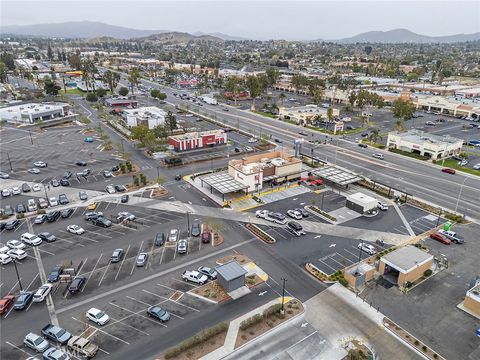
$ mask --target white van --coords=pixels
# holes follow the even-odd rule
[[[363,242],[358,245],[358,248],[367,253],[370,255],[375,255],[377,252],[374,246],[366,243],[363,243]]]

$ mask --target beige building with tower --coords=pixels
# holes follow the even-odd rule
[[[387,280],[392,283],[394,283],[400,287],[405,287],[408,283],[412,283],[419,279],[424,275],[425,271],[431,268],[433,263],[433,256],[414,246],[408,245],[383,256],[380,260],[378,272]]]

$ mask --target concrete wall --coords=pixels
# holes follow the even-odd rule
[[[433,261],[434,260],[431,260],[426,263],[418,267],[406,274],[400,273],[398,279],[398,286],[403,287],[407,281],[412,282],[416,281],[417,280],[422,277],[425,271],[431,268]]]
[[[464,300],[464,307],[471,311],[477,315],[480,316],[480,302],[475,299],[471,297],[467,295]]]

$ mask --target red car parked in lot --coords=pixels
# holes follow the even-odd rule
[[[445,236],[439,233],[433,233],[430,235],[430,239],[431,238],[444,244],[449,245],[451,244],[451,240],[449,239]]]
[[[444,168],[440,171],[451,174],[455,174],[457,172],[453,169],[448,168]]]
[[[6,295],[5,297],[0,300],[0,315],[2,315],[8,311],[8,310],[13,304],[15,300],[15,296],[11,295]]]

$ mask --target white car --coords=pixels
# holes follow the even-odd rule
[[[3,189],[1,195],[2,193],[2,197],[7,197],[12,195],[12,190],[8,188],[4,188],[6,189]]]
[[[43,302],[51,291],[53,286],[52,284],[47,283],[43,285],[35,292],[35,293],[33,296],[33,302]]]
[[[371,156],[377,159],[383,160],[384,158],[383,154],[377,153],[373,153],[375,154],[371,154],[373,155]]]
[[[179,232],[178,229],[172,229],[170,230],[169,239],[167,239],[171,242],[175,242],[177,241],[179,236]]]
[[[383,211],[387,211],[388,209],[388,205],[386,203],[379,201],[377,204],[377,208]]]
[[[12,258],[7,254],[0,254],[0,263],[1,265],[5,265],[11,262],[12,260]]]
[[[13,195],[17,195],[21,194],[21,192],[20,188],[16,186],[17,187],[13,187],[12,189],[12,193]]]
[[[22,242],[18,240],[10,240],[5,244],[11,249],[19,249],[21,250],[25,248],[25,244]]]
[[[21,240],[25,243],[32,246],[37,246],[41,244],[42,242],[42,241],[39,237],[34,234],[28,233],[28,232],[21,235]]]
[[[256,217],[265,219],[267,217],[268,213],[268,211],[266,210],[257,210],[255,214],[256,214]]]
[[[9,178],[9,174],[8,174],[4,172],[0,171],[0,178],[3,179],[7,179]]]
[[[106,190],[107,193],[111,194],[115,193],[115,189],[112,185],[108,185],[105,190]]]
[[[41,191],[41,187],[40,184],[35,184],[32,186],[32,190],[35,192]]]
[[[26,258],[27,257],[27,253],[23,250],[17,249],[12,249],[7,252],[7,256],[8,254],[12,259],[21,260]]]
[[[256,143],[257,141],[257,139],[252,137],[252,139],[251,137],[248,141],[248,143]]]
[[[47,167],[47,164],[45,162],[41,161],[37,161],[32,164],[36,167]]]
[[[358,248],[367,253],[370,255],[375,255],[377,252],[374,246],[366,243],[363,243],[363,242],[358,245]]]
[[[56,197],[50,197],[48,201],[50,206],[53,207],[58,205],[58,201]]]
[[[37,168],[31,168],[27,170],[28,173],[35,174],[39,174],[40,172],[41,171]]]
[[[80,235],[86,232],[85,231],[82,227],[81,227],[77,225],[70,225],[67,227],[67,231],[74,234]]]
[[[136,217],[135,215],[128,212],[119,212],[117,218],[117,220],[122,220],[120,221],[127,220],[132,221],[136,219]]]
[[[109,316],[102,311],[96,308],[90,308],[86,313],[86,317],[90,320],[98,325],[102,326],[106,324],[109,320]]]
[[[33,212],[37,210],[37,205],[34,199],[29,199],[27,202],[27,208],[29,212]]]
[[[474,165],[473,168],[473,169],[478,170],[480,170],[480,163],[478,163]]]
[[[253,148],[249,146],[247,146],[246,148],[245,146],[245,151],[250,152],[254,151],[254,148]]]
[[[464,160],[466,159],[463,160],[458,162],[458,165],[462,166],[466,166],[468,164],[468,160]]]
[[[300,220],[304,217],[302,215],[299,211],[293,210],[288,210],[286,214],[292,218],[299,220]]]

